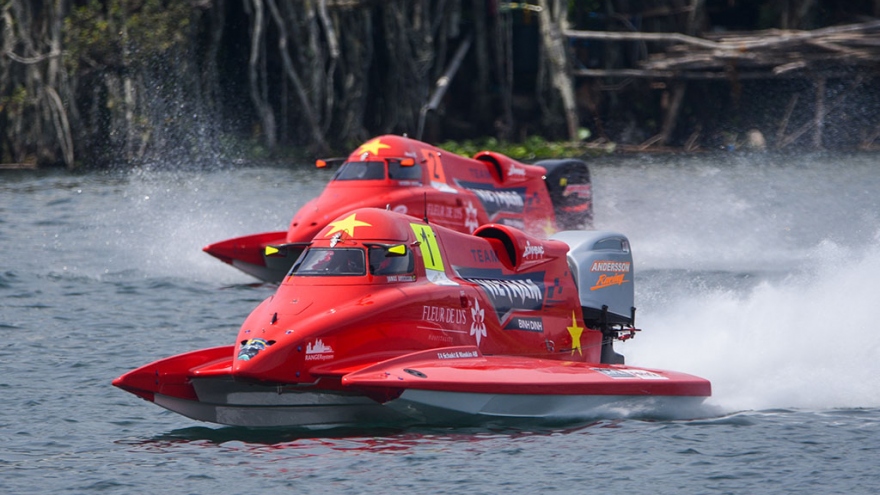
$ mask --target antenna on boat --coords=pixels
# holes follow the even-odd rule
[[[429,222],[428,218],[427,205],[427,193],[425,192],[423,193],[424,201],[424,221],[427,225]]]

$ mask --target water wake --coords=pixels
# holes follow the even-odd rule
[[[618,347],[624,350],[630,363],[691,372],[713,381],[713,403],[729,411],[752,409],[787,408],[827,409],[836,408],[880,407],[880,383],[875,378],[880,372],[880,333],[876,328],[880,319],[880,305],[876,302],[880,289],[880,249],[875,245],[858,249],[846,248],[827,241],[814,248],[801,270],[782,277],[761,277],[746,289],[732,284],[707,288],[690,288],[662,299],[662,304],[643,306],[641,323],[647,330],[630,344]],[[740,273],[727,273],[730,280],[739,277]]]

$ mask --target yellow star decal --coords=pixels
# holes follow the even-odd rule
[[[374,155],[378,155],[379,150],[391,148],[386,144],[381,143],[380,138],[376,138],[360,146],[356,152],[357,153],[369,152]]]
[[[371,224],[356,219],[356,214],[351,214],[351,215],[342,220],[330,223],[331,229],[324,237],[328,237],[337,232],[342,231],[346,232],[350,236],[354,236],[354,231],[356,227],[367,226],[371,226]]]
[[[581,346],[580,342],[580,338],[583,332],[584,328],[578,326],[576,321],[576,317],[574,312],[572,312],[572,326],[566,328],[571,335],[572,339],[572,356],[576,349],[581,356],[582,354]]]

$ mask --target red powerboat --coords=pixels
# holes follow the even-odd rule
[[[419,141],[395,135],[387,135],[373,139],[357,148],[342,164],[322,194],[307,203],[295,214],[287,231],[267,232],[230,239],[205,246],[204,251],[263,281],[280,282],[311,239],[332,220],[361,207],[386,208],[420,218],[429,217],[433,224],[472,234],[480,225],[495,223],[516,227],[538,237],[545,237],[559,230],[580,230],[592,225],[592,194],[589,169],[583,161],[574,159],[544,160],[530,166],[498,153],[483,150],[472,159],[456,155]],[[318,167],[326,166],[326,161],[318,160]]]
[[[545,240],[506,225],[486,224],[467,235],[434,223],[387,210],[366,207],[342,214],[320,230],[275,291],[246,318],[233,345],[200,350],[162,359],[122,375],[112,384],[158,405],[197,420],[248,427],[437,424],[517,418],[551,420],[606,416],[622,408],[660,414],[671,408],[697,406],[712,392],[709,381],[682,373],[626,365],[612,343],[634,336],[633,265],[628,238],[613,232],[563,231]]]

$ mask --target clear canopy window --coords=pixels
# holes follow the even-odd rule
[[[295,276],[353,276],[366,274],[364,250],[356,248],[309,248],[294,265],[291,270],[290,275]]]
[[[421,166],[417,164],[406,166],[401,164],[399,160],[388,160],[388,170],[389,178],[393,180],[414,180],[421,181],[422,177],[422,173]]]
[[[350,161],[343,164],[334,176],[333,180],[345,181],[350,180],[385,180],[385,161],[367,162],[352,162]]]
[[[367,161],[363,162],[353,161],[349,161],[344,163],[336,173],[332,180],[343,181],[366,180],[382,180],[386,179],[386,161]],[[422,171],[420,166],[416,164],[412,165],[402,165],[400,160],[392,159],[387,160],[387,178],[393,180],[412,180],[421,181],[422,177]]]
[[[369,259],[370,273],[374,275],[392,275],[413,273],[414,268],[414,258],[411,250],[402,245],[392,245],[390,246],[380,245],[369,247]]]

